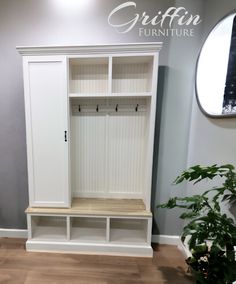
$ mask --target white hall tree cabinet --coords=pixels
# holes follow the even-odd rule
[[[29,190],[29,205],[27,209],[28,237],[26,248],[30,251],[50,251],[80,253],[91,253],[121,255],[152,256],[151,240],[152,215],[150,207],[153,151],[156,105],[158,58],[162,43],[141,43],[137,44],[92,46],[23,47],[16,47],[23,58],[26,122]]]

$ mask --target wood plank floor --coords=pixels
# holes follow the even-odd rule
[[[19,284],[90,284],[159,284],[163,283],[184,284],[195,283],[190,277],[186,275],[187,266],[181,253],[175,246],[169,246],[165,245],[155,246],[154,259],[145,258],[101,256],[66,254],[42,253],[25,252],[25,240],[19,239],[0,238],[0,283]]]

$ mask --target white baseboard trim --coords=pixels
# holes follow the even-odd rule
[[[177,245],[177,246],[181,244],[181,241],[179,236],[173,235],[152,235],[152,242],[155,243],[171,245]]]
[[[123,256],[144,257],[153,257],[153,251],[151,245],[146,244],[142,245],[119,244],[103,243],[93,243],[66,241],[46,241],[28,240],[26,243],[26,251],[42,252],[71,253],[88,254],[111,255]]]
[[[179,236],[171,235],[152,235],[152,242],[161,244],[174,245],[180,246],[180,249],[183,245],[181,241]],[[27,238],[28,236],[28,231],[25,229],[6,229],[0,228],[0,237],[19,238]]]
[[[173,235],[152,235],[152,242],[155,243],[171,245],[176,245],[180,251],[181,251],[185,258],[187,258],[192,255],[191,254],[186,245],[184,245],[181,241],[179,236]],[[28,236],[28,231],[25,229],[4,229],[0,228],[0,239],[1,237],[14,238],[27,238]]]
[[[192,255],[190,251],[186,245],[181,242],[179,242],[181,243],[177,246],[180,251],[181,251],[185,258],[191,257]]]
[[[152,242],[161,244],[176,245],[178,246],[179,245],[181,246],[182,244],[179,236],[171,235],[152,235]],[[28,236],[28,231],[23,229],[6,229],[0,228],[0,237],[19,238],[27,238]]]
[[[28,231],[23,229],[4,229],[0,228],[0,239],[1,237],[16,238],[27,238],[28,236]]]
[[[171,245],[176,245],[186,258],[190,256],[191,254],[189,250],[186,247],[181,241],[179,236],[173,235],[152,235],[152,242],[155,243]],[[27,238],[28,236],[28,231],[25,229],[6,229],[0,228],[0,239],[1,237],[16,238]]]
[[[162,244],[172,245],[176,245],[181,252],[185,258],[187,258],[191,256],[191,253],[188,248],[186,244],[183,244],[180,238],[180,236],[170,235],[152,235],[152,242]]]

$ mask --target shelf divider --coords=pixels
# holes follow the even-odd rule
[[[112,56],[109,56],[109,60],[108,73],[108,95],[110,96],[112,92]]]
[[[106,226],[106,241],[109,242],[110,242],[110,217],[105,218],[107,219]]]
[[[67,231],[67,240],[69,241],[71,238],[71,217],[69,216],[66,217]]]

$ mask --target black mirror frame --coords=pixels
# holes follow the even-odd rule
[[[197,83],[197,79],[198,65],[201,53],[204,46],[207,40],[212,32],[220,23],[222,21],[228,17],[234,14],[236,15],[236,9],[234,9],[223,17],[216,23],[208,34],[199,52],[196,64],[195,71],[195,92],[197,103],[200,109],[203,114],[210,118],[234,118],[236,117],[236,113],[228,114],[210,114],[206,111],[205,111],[200,102],[199,97]],[[222,96],[224,95],[223,93]]]

